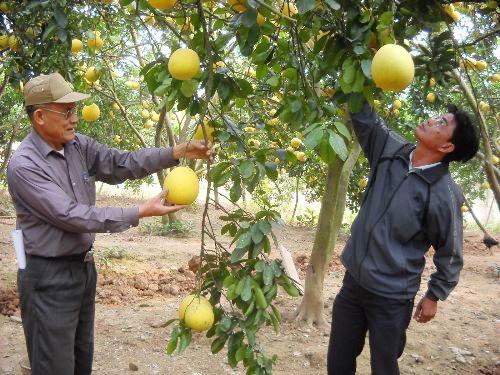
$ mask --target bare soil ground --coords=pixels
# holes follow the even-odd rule
[[[98,262],[100,266],[95,331],[96,335],[94,373],[106,375],[133,373],[128,366],[135,365],[137,374],[183,374],[194,375],[245,374],[243,367],[231,369],[227,363],[225,349],[216,355],[210,354],[210,341],[201,333],[194,333],[192,345],[181,355],[167,356],[164,351],[172,328],[157,328],[160,323],[177,316],[177,308],[180,301],[194,286],[194,274],[188,269],[188,261],[199,252],[201,227],[201,209],[194,207],[182,213],[182,219],[193,221],[193,232],[187,237],[163,237],[143,234],[136,228],[117,234],[97,234],[96,245]],[[401,374],[500,374],[500,292],[500,252],[497,246],[490,251],[481,243],[481,233],[465,231],[465,265],[459,285],[447,300],[439,303],[437,317],[427,324],[410,323],[406,350],[400,360]],[[10,243],[10,233],[15,227],[15,218],[0,217],[0,354],[0,374],[20,374],[19,362],[25,354],[24,339],[17,302],[15,255]],[[330,330],[306,326],[294,321],[286,320],[279,335],[267,328],[259,335],[268,353],[275,353],[279,357],[274,374],[326,374],[326,356]],[[277,232],[279,240],[293,253],[300,275],[304,278],[314,233],[308,228],[286,227]],[[325,304],[324,313],[331,321],[331,305],[342,281],[343,269],[337,259],[346,239],[340,239],[325,279]],[[291,315],[301,300],[280,293],[277,304],[285,314]],[[132,199],[104,197],[97,203],[101,206],[132,206],[138,203]],[[368,341],[358,361],[358,374],[370,374]],[[425,290],[427,280],[433,269],[431,253],[428,259],[418,300]],[[211,216],[216,226],[221,228],[217,219],[218,212],[213,212]]]

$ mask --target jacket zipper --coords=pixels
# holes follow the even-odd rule
[[[361,268],[368,254],[368,250],[369,244],[372,234],[373,231],[375,227],[381,219],[384,216],[391,204],[393,199],[398,191],[400,187],[407,178],[409,174],[414,172],[414,169],[410,170],[410,171],[406,172],[404,177],[398,185],[392,195],[390,199],[383,212],[375,222],[369,232],[366,246],[365,253],[359,265],[358,270],[358,275],[360,282],[361,280]]]

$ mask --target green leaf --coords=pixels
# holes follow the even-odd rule
[[[259,80],[263,78],[267,75],[268,71],[268,66],[264,64],[261,64],[257,66],[256,73],[256,79],[260,79]]]
[[[275,88],[279,86],[280,80],[278,75],[274,75],[265,82],[271,86],[271,87]]]
[[[244,346],[240,346],[238,350],[236,351],[235,356],[236,361],[238,362],[243,360],[245,356],[246,346],[247,345],[242,345]]]
[[[361,61],[361,67],[363,72],[366,77],[366,78],[370,79],[372,78],[371,73],[371,64],[372,60],[368,59],[366,59]]]
[[[55,34],[57,30],[57,26],[55,23],[51,22],[45,29],[43,34],[42,36],[42,40],[46,40],[53,36]]]
[[[236,246],[238,248],[246,248],[251,242],[251,232],[249,231],[245,232],[237,239]]]
[[[363,94],[356,93],[349,96],[349,108],[352,114],[360,111],[364,101],[364,97]]]
[[[291,67],[286,69],[281,73],[282,76],[291,80],[294,81],[297,79],[298,75],[297,71],[295,68]]]
[[[235,80],[241,92],[240,94],[242,94],[240,96],[245,98],[253,93],[253,88],[251,84],[247,81],[245,79],[237,78]]]
[[[241,197],[242,191],[241,183],[238,178],[238,180],[236,181],[234,181],[234,183],[230,190],[230,198],[232,201],[233,202],[237,202],[240,197]]]
[[[246,179],[252,176],[254,172],[254,164],[252,160],[246,160],[242,162],[239,168],[241,176]]]
[[[57,32],[57,35],[59,39],[62,43],[66,43],[68,40],[68,34],[66,30],[61,28],[59,28]]]
[[[258,222],[258,225],[260,230],[264,235],[268,235],[270,234],[272,229],[271,225],[268,220],[263,219]]]
[[[228,337],[227,335],[222,335],[224,336],[220,336],[212,342],[211,346],[211,350],[213,354],[215,354],[219,352],[224,346],[226,342]]]
[[[256,11],[252,9],[249,9],[243,13],[240,18],[242,24],[248,27],[250,27],[256,24],[257,13]]]
[[[226,45],[234,36],[234,34],[230,33],[226,34],[223,34],[219,36],[218,37],[214,42],[216,49],[223,49]]]
[[[272,267],[268,265],[266,265],[266,266],[264,269],[263,276],[263,280],[265,285],[271,285],[272,282],[274,278],[274,273]]]
[[[263,271],[265,267],[265,263],[261,260],[260,260],[254,265],[254,269],[259,272],[262,272]]]
[[[198,87],[198,81],[194,80],[185,80],[187,81],[183,81],[180,90],[182,94],[186,97],[191,97],[196,91]]]
[[[366,51],[365,47],[361,45],[358,45],[353,48],[353,52],[357,55],[361,55],[366,52]]]
[[[246,277],[244,281],[243,288],[243,289],[240,295],[241,299],[246,302],[250,301],[250,300],[252,296],[252,287],[251,279],[248,277]]]
[[[379,24],[388,26],[392,24],[393,22],[393,13],[390,11],[386,11],[380,16],[379,20]]]
[[[244,29],[240,28],[239,32],[237,34],[237,39],[240,49],[242,56],[250,56],[253,50],[255,44],[260,38],[261,33],[259,25],[255,24],[249,29]]]
[[[231,318],[227,317],[229,316],[225,316],[220,320],[219,325],[220,329],[224,332],[228,332],[231,327]]]
[[[187,347],[191,341],[192,336],[191,334],[191,330],[184,330],[181,335],[180,338],[179,347],[178,352],[180,353],[184,352]]]
[[[264,236],[260,230],[258,229],[258,225],[256,224],[255,223],[252,227],[252,240],[255,244],[259,244],[262,240]]]
[[[270,161],[265,163],[265,167],[266,175],[270,180],[275,181],[277,180],[278,176],[277,165],[274,161]]]
[[[324,132],[322,128],[316,128],[307,135],[304,141],[304,145],[309,149],[314,149],[320,142],[323,136]]]
[[[244,248],[237,248],[232,252],[231,257],[231,263],[236,263],[240,261],[241,260],[248,250],[246,247]]]
[[[292,113],[296,113],[297,112],[301,109],[302,109],[302,104],[300,100],[299,99],[295,99],[297,100],[292,101],[289,106]]]
[[[355,78],[356,69],[354,64],[350,64],[352,65],[348,65],[343,71],[343,79],[346,83],[351,84],[352,84]]]
[[[171,338],[167,346],[167,350],[166,350],[169,355],[173,353],[177,347],[178,343],[178,337],[174,337],[176,338]]]
[[[229,168],[230,164],[229,162],[221,162],[211,169],[211,175],[214,182],[214,186],[217,187],[224,185],[228,180],[231,175],[231,169]]]
[[[352,91],[355,92],[362,92],[363,90],[365,79],[365,77],[361,69],[356,71],[356,76],[355,81],[352,86]]]
[[[347,140],[351,140],[351,135],[348,129],[345,124],[339,121],[335,121],[334,124],[339,133],[344,136]]]
[[[339,135],[330,130],[329,131],[330,134],[329,141],[331,147],[340,158],[345,161],[346,160],[348,155],[348,151],[344,141]]]
[[[299,14],[303,14],[311,10],[315,9],[316,5],[316,0],[297,0],[296,4],[299,12]]]
[[[337,1],[333,0],[325,0],[325,3],[334,10],[339,10],[341,6],[340,5]]]
[[[67,27],[68,23],[68,21],[65,15],[60,9],[56,9],[54,12],[54,18],[59,28],[65,29]]]

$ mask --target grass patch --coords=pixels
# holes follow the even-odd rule
[[[160,236],[190,237],[191,234],[194,227],[193,221],[187,221],[179,220],[179,221],[164,224],[160,221],[156,221],[152,223],[143,223],[139,226],[139,230],[141,234],[146,234]]]

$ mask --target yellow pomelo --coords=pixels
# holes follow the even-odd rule
[[[436,99],[436,95],[432,92],[431,92],[427,94],[426,99],[429,103],[434,103]]]
[[[259,13],[257,14],[256,23],[260,26],[262,26],[265,22],[265,17],[263,16]]]
[[[140,83],[134,80],[128,80],[130,81],[126,81],[125,84],[126,86],[132,89],[139,90],[140,88]]]
[[[305,153],[300,151],[295,151],[294,154],[296,156],[297,160],[301,161],[305,161]]]
[[[194,51],[188,48],[180,48],[173,52],[169,59],[168,64],[168,70],[172,76],[174,78],[178,80],[190,80],[199,73],[200,67],[200,60],[198,54]]]
[[[0,48],[3,49],[7,47],[8,47],[9,41],[9,36],[7,35],[0,35]]]
[[[387,44],[378,50],[373,59],[371,69],[373,79],[376,85],[385,91],[400,91],[404,89],[413,81],[414,75],[414,64],[411,55],[401,46],[393,44]]]
[[[149,2],[150,6],[156,9],[166,10],[170,9],[176,4],[177,0],[149,0]]]
[[[207,302],[203,302],[202,300],[195,297],[191,303],[186,306],[184,316],[184,321],[186,326],[194,330],[201,331],[209,330],[212,326],[214,321],[214,315],[212,306]]]
[[[153,122],[157,122],[161,119],[160,118],[159,114],[154,111],[152,111],[151,114],[151,119]]]
[[[487,61],[486,63],[484,60],[480,60],[476,62],[475,66],[478,71],[482,71],[482,70],[486,69],[487,65]]]
[[[360,189],[364,189],[367,186],[368,180],[367,178],[362,178],[364,179],[359,180],[358,185]]]
[[[85,121],[90,122],[96,121],[100,116],[100,110],[97,104],[93,103],[93,104],[84,106],[82,110],[82,116]]]
[[[199,181],[197,176],[193,170],[187,167],[176,167],[166,177],[164,181],[163,187],[168,190],[166,198],[168,202],[181,205],[188,205],[193,203],[196,199],[199,193]]]
[[[83,43],[81,40],[77,39],[72,39],[71,48],[71,52],[75,54],[80,53],[83,48]]]
[[[459,13],[455,11],[454,11],[450,14],[449,14],[451,18],[452,18],[455,23],[459,21],[461,18],[461,17],[460,13]]]
[[[100,36],[100,32],[99,31],[95,31],[92,36],[93,37],[89,37],[87,41],[87,44],[89,48],[94,50],[98,50],[102,48],[104,43]]]
[[[297,138],[292,138],[292,139],[290,143],[291,146],[295,148],[299,147],[303,144],[302,143],[301,139]]]
[[[393,108],[396,109],[400,109],[402,104],[400,100],[396,99],[397,100],[394,100],[393,104]]]
[[[95,82],[99,79],[100,75],[95,67],[89,67],[86,72],[85,74],[85,78],[90,82]]]
[[[213,134],[214,130],[214,128],[206,122],[204,122],[206,132],[208,141],[213,142],[214,138]],[[194,135],[193,139],[198,140],[204,140],[203,130],[202,129],[201,125],[198,125],[198,126]]]
[[[285,0],[280,10],[282,14],[286,15],[284,16],[292,17],[298,14],[298,10],[296,6],[289,0]]]
[[[20,47],[20,40],[17,36],[13,35],[11,35],[8,40],[8,44],[10,49],[14,51],[18,50]]]
[[[183,320],[185,316],[185,314],[186,308],[192,304],[200,304],[202,303],[211,306],[209,301],[203,296],[194,294],[190,294],[184,298],[179,306],[179,319]]]
[[[9,11],[9,7],[7,3],[3,2],[1,2],[0,5],[0,12],[5,13],[7,13]]]
[[[227,0],[228,3],[233,10],[239,13],[242,13],[246,11],[247,9],[246,4],[246,0]]]
[[[500,74],[498,73],[494,73],[496,74],[493,74],[491,78],[492,82],[495,82],[500,81]],[[0,45],[1,47],[1,42]]]
[[[141,112],[141,114],[142,118],[147,119],[150,117],[150,113],[147,109],[143,109]]]

